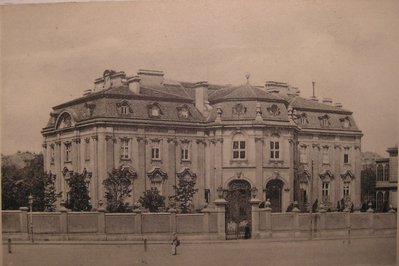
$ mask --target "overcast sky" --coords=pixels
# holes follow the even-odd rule
[[[2,10],[1,54],[2,58],[2,122],[2,154],[9,154],[20,150],[41,151],[42,137],[40,131],[47,123],[51,107],[82,95],[83,91],[93,87],[94,79],[101,76],[105,69],[123,70],[129,75],[135,74],[139,68],[163,70],[167,78],[186,81],[203,81],[225,84],[245,84],[245,73],[251,73],[250,82],[254,85],[264,85],[266,80],[283,81],[300,88],[302,97],[310,97],[312,88],[311,82],[316,81],[316,97],[332,97],[334,102],[342,102],[345,108],[353,111],[356,122],[363,132],[362,151],[374,151],[384,156],[386,148],[397,144],[398,135],[399,45],[399,8],[398,1],[217,1],[151,1],[147,2],[98,3],[6,6]]]

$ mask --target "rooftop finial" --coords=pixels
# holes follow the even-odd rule
[[[247,84],[249,84],[249,81],[250,75],[248,72],[245,76],[247,80]]]

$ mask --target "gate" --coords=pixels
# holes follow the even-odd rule
[[[250,237],[251,225],[251,212],[250,197],[251,199],[250,185],[247,181],[243,180],[232,180],[229,185],[229,189],[224,191],[224,197],[227,201],[226,212],[226,239],[242,239],[246,238],[246,230],[247,232],[247,237]]]

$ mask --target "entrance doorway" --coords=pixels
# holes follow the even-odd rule
[[[227,202],[226,209],[226,239],[241,239],[250,237],[247,233],[251,231],[251,207],[250,203],[251,193],[251,186],[248,181],[242,180],[232,180],[228,186],[228,190],[224,190],[224,197]]]
[[[269,181],[266,186],[266,198],[270,200],[271,204],[272,212],[281,212],[282,210],[282,191],[283,185],[284,185],[282,181],[278,179],[274,179],[270,181]]]

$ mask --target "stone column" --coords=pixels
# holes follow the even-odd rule
[[[356,209],[360,208],[361,202],[361,150],[360,145],[356,145],[355,148],[355,161],[354,165],[355,169],[354,173],[355,177],[354,191],[355,193],[354,204],[354,208]]]
[[[272,236],[272,213],[271,204],[269,199],[267,199],[265,203],[265,213],[266,235],[264,235],[268,238],[271,238]]]
[[[60,217],[60,232],[63,236],[62,237],[63,239],[68,238],[67,233],[68,235],[68,215],[67,210],[64,205],[65,203],[64,201],[59,211],[61,212]]]
[[[219,184],[216,184],[216,176],[215,172],[216,168],[215,161],[215,145],[216,141],[214,140],[210,140],[209,143],[209,155],[210,153],[209,160],[209,169],[210,185],[209,183],[210,189],[210,202],[211,202],[217,199],[216,194],[217,194],[216,190]]]
[[[319,228],[320,230],[318,231],[321,237],[322,236],[323,236],[324,231],[326,227],[326,210],[324,206],[322,205],[320,209],[319,208],[320,217],[320,221]]]
[[[170,213],[170,231],[172,234],[177,232],[177,225],[176,216],[177,210],[173,208],[171,208],[168,210]]]
[[[104,188],[103,183],[102,185],[104,179],[107,178],[107,168],[106,161],[107,163],[106,148],[106,141],[105,136],[103,133],[99,133],[98,136],[98,143],[97,147],[98,157],[98,182],[97,189],[98,201],[100,200],[104,201]]]
[[[98,192],[99,192],[98,187],[100,186],[99,181],[99,177],[98,166],[99,168],[98,162],[99,164],[98,157],[98,135],[93,135],[95,136],[91,136],[92,140],[90,146],[91,144],[90,154],[90,162],[92,170],[93,175],[92,178],[90,185],[91,185],[91,191],[90,189],[91,195],[91,201],[94,209],[98,207],[98,199],[99,201]]]
[[[209,229],[209,220],[210,212],[211,210],[207,208],[203,209],[200,211],[204,214],[203,219],[203,234],[209,234],[210,230]]]
[[[19,208],[20,212],[20,229],[21,233],[27,233],[27,235],[29,231],[28,228],[29,227],[28,220],[28,207],[21,207]]]
[[[99,203],[99,206],[97,210],[98,212],[98,233],[103,234],[105,234],[105,207],[104,209],[103,204],[101,200]]]
[[[293,218],[294,238],[300,236],[299,219],[299,215],[300,211],[298,207],[298,203],[296,200],[294,203],[294,207],[292,211],[293,217]]]
[[[223,168],[222,170],[223,164],[223,137],[222,139],[221,137],[216,139],[215,156],[215,182],[216,188],[220,186],[223,186]]]
[[[133,212],[135,213],[134,220],[134,230],[135,234],[142,234],[142,213],[140,209],[135,209]]]
[[[176,170],[177,159],[178,157],[176,156],[177,152],[177,145],[178,143],[176,138],[172,137],[167,139],[168,147],[168,171],[168,178],[165,182],[165,190],[166,188],[165,194],[170,196],[174,195],[174,190],[172,186],[177,185],[176,176]]]
[[[138,163],[138,170],[137,168],[138,173],[138,177],[136,181],[136,192],[139,193],[146,191],[147,187],[146,188],[147,177],[146,170],[147,172],[146,165],[146,159],[147,155],[146,152],[146,147],[147,139],[143,137],[137,137],[138,147],[138,153],[137,151],[136,156]]]
[[[251,237],[255,239],[259,238],[259,207],[258,207],[260,202],[261,202],[260,200],[256,198],[252,198],[250,201],[251,207],[252,224],[252,228]]]
[[[48,152],[48,148],[47,148],[48,146],[46,142],[45,141],[42,145],[43,151],[43,157],[44,171],[47,172],[49,171],[49,164],[48,157],[49,159]]]
[[[256,172],[256,176],[255,185],[261,192],[263,189],[263,157],[264,145],[264,141],[263,137],[255,137],[255,154]],[[263,198],[265,193],[261,193]]]
[[[214,201],[214,202],[216,206],[217,218],[218,237],[220,239],[226,239],[225,228],[225,209],[227,202],[226,200],[222,199],[218,199]]]
[[[367,212],[369,216],[369,234],[367,235],[374,235],[374,210],[372,208],[372,204],[370,201],[368,205],[369,207],[367,211]]]
[[[198,203],[202,209],[205,200],[204,195],[206,186],[205,169],[205,141],[202,139],[197,139],[196,141],[198,154],[197,157],[197,185],[199,189],[198,201],[200,201]]]

